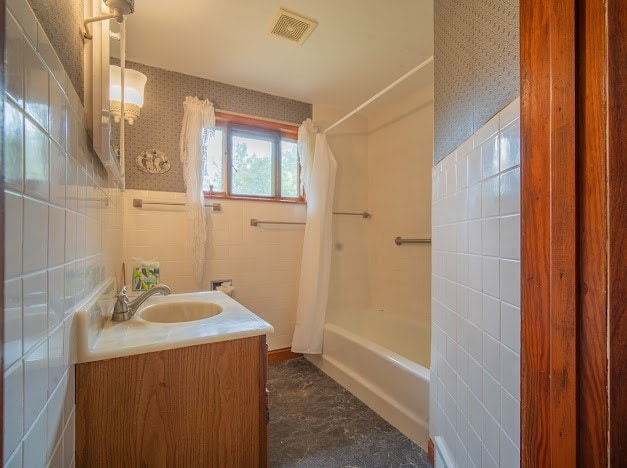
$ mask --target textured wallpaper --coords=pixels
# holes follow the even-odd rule
[[[485,124],[492,117],[519,95],[519,0],[435,0],[434,6],[435,112],[434,158],[436,163],[442,159]]]
[[[83,102],[84,98],[83,43],[80,31],[83,19],[83,0],[28,0],[29,3],[68,75],[69,79]]]
[[[133,189],[178,192],[185,192],[181,163],[179,157],[179,139],[183,114],[183,102],[186,96],[197,96],[202,99],[210,99],[216,108],[229,111],[299,124],[312,115],[312,105],[310,104],[213,81],[156,68],[128,61],[126,66],[144,73],[148,79],[145,90],[145,102],[139,118],[133,126],[126,125],[126,188]],[[171,167],[169,171],[163,174],[146,174],[137,167],[135,159],[146,150],[156,150],[164,152],[169,160]]]

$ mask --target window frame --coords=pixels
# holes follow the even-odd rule
[[[223,152],[227,153],[223,157],[223,192],[210,192],[204,189],[204,198],[211,198],[260,201],[299,204],[306,204],[304,193],[297,197],[281,197],[281,144],[283,140],[297,142],[298,127],[287,123],[250,117],[237,114],[233,114],[222,111],[216,111],[216,127],[224,132]],[[232,189],[233,179],[232,174],[233,170],[232,161],[232,135],[231,130],[238,132],[269,136],[274,146],[272,167],[273,187],[273,196],[233,194]],[[298,168],[298,180],[300,180],[301,168],[299,163]]]

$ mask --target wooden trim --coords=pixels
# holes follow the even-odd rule
[[[577,461],[579,466],[607,466],[608,397],[606,388],[607,376],[607,211],[606,177],[607,171],[607,117],[606,91],[607,33],[605,25],[606,9],[604,3],[594,0],[580,0],[577,15],[578,58],[577,65],[577,104],[578,108],[577,133],[577,171],[579,236],[578,249],[579,303],[577,357],[578,417]]]
[[[622,466],[627,458],[627,399],[623,396],[627,378],[627,281],[627,157],[627,11],[622,0],[548,0],[544,2],[521,0],[521,198],[522,382],[521,405],[521,466]]]
[[[435,448],[433,440],[429,437],[428,444],[428,459],[430,463],[433,468],[435,465]]]
[[[261,335],[259,338],[259,396],[260,394],[259,403],[259,467],[264,468],[268,466],[269,456],[268,458],[269,448],[268,432],[269,416],[269,398],[267,386],[268,352],[265,335]]]
[[[302,357],[302,353],[296,353],[292,352],[290,348],[283,348],[279,349],[272,350],[268,352],[268,361],[270,364],[283,361],[294,359]]]
[[[522,466],[550,466],[553,460],[564,466],[576,466],[577,423],[576,388],[577,369],[576,362],[576,259],[574,251],[576,245],[575,158],[575,0],[520,1],[521,68],[521,301],[522,305],[521,376],[521,452]]]
[[[624,466],[627,459],[627,399],[624,394],[627,383],[627,158],[626,154],[627,142],[627,10],[624,0],[607,0],[608,38],[608,137],[608,215],[609,219],[608,234],[609,238],[608,269],[609,280],[608,289],[609,313],[609,360],[609,430],[610,460],[611,466]]]
[[[282,122],[266,119],[259,118],[226,112],[217,110],[215,113],[217,122],[223,124],[236,124],[272,130],[279,132],[283,138],[292,139],[296,140],[298,136],[298,126]]]
[[[236,200],[244,201],[267,202],[279,203],[294,204],[299,204],[306,205],[306,199],[271,198],[242,196],[228,195],[222,192],[210,194],[209,192],[204,192],[204,197],[207,199],[213,199]]]

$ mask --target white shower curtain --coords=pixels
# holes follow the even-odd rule
[[[180,142],[180,158],[183,164],[183,173],[186,186],[186,198],[191,240],[194,276],[197,286],[201,286],[205,267],[206,222],[205,215],[204,197],[202,187],[202,178],[205,171],[206,159],[203,154],[207,139],[215,127],[215,114],[213,104],[208,100],[201,100],[196,97],[187,96],[183,104],[184,112]]]
[[[337,164],[324,134],[317,134],[315,141],[315,148],[307,198],[307,212],[300,277],[300,281],[296,322],[291,348],[293,352],[312,354],[320,354],[322,350],[323,331],[329,286],[332,248],[332,211]]]

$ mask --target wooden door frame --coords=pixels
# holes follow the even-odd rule
[[[611,466],[619,466],[627,460],[627,399],[624,395],[624,388],[627,383],[627,9],[623,1],[611,0],[608,3],[608,93],[608,187],[608,280],[609,380],[609,459]]]
[[[627,379],[627,281],[627,157],[627,10],[619,4],[625,0],[520,0],[521,74],[521,454],[522,466],[617,466],[627,458],[627,405],[620,389]]]

